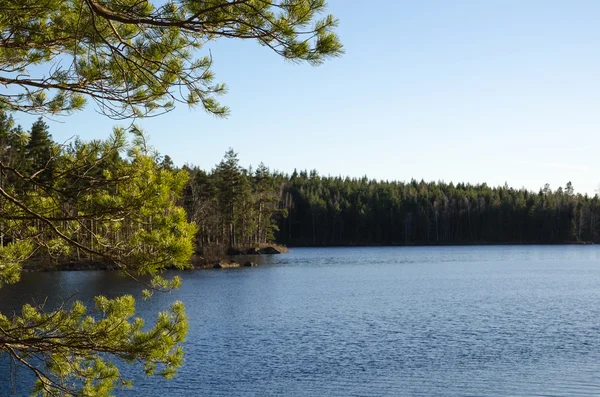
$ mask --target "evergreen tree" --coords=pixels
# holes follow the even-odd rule
[[[0,285],[18,281],[24,260],[35,260],[49,265],[74,260],[99,260],[135,278],[144,275],[155,275],[148,287],[159,290],[174,288],[181,282],[177,277],[169,281],[158,276],[161,270],[170,265],[182,268],[188,265],[193,249],[192,241],[196,227],[187,222],[184,210],[176,205],[178,193],[182,191],[187,179],[187,173],[161,169],[157,158],[137,143],[127,146],[124,130],[115,130],[114,136],[106,141],[80,142],[56,150],[46,163],[46,168],[55,170],[57,177],[43,181],[28,176],[19,169],[9,167],[3,170],[12,177],[0,189],[3,198],[0,213],[3,240],[0,246]],[[181,343],[187,330],[187,322],[181,303],[175,303],[170,312],[162,314],[153,329],[143,331],[141,320],[133,318],[134,300],[126,296],[113,300],[97,297],[95,309],[89,311],[79,302],[52,312],[26,305],[21,314],[10,318],[0,314],[0,349],[27,368],[32,369],[31,357],[48,357],[45,367],[36,364],[37,383],[34,392],[40,395],[108,395],[121,374],[111,358],[115,357],[142,362],[148,372],[170,377],[182,361]],[[46,146],[27,145],[28,153],[42,153]],[[117,154],[128,149],[128,159],[122,159]],[[11,180],[28,182],[15,185]],[[26,346],[21,343],[24,337],[28,340]]]
[[[29,140],[26,147],[26,154],[29,164],[29,170],[30,174],[41,181],[46,182],[50,181],[53,176],[52,163],[53,149],[54,144],[47,125],[41,117],[33,124],[29,136]]]
[[[168,170],[173,170],[174,168],[174,164],[170,156],[169,155],[165,155],[162,159],[160,163],[161,168]]]
[[[256,229],[254,241],[257,244],[267,243],[274,239],[274,232],[279,230],[275,220],[275,215],[280,213],[278,206],[280,198],[280,192],[275,179],[271,174],[269,169],[261,162],[255,171],[253,184],[254,188],[254,193],[255,211],[257,215],[256,224]]]
[[[569,181],[566,186],[565,191],[565,192],[568,196],[572,196],[574,193],[574,189],[572,183]]]
[[[226,235],[228,247],[237,247],[236,236],[236,222],[239,217],[240,208],[243,178],[237,155],[230,147],[223,160],[217,166],[215,170],[216,185],[218,193],[218,203],[222,218],[222,222]]]
[[[229,111],[217,102],[215,97],[225,92],[225,86],[215,82],[211,69],[212,59],[208,54],[198,57],[205,42],[218,39],[256,40],[286,59],[317,64],[342,53],[342,47],[334,31],[338,21],[330,15],[320,18],[327,6],[324,0],[268,1],[230,1],[226,0],[200,1],[178,0],[167,2],[155,0],[142,1],[136,0],[105,1],[95,0],[6,0],[0,10],[3,29],[0,51],[2,55],[3,70],[16,73],[0,77],[0,82],[14,90],[0,96],[2,107],[8,110],[44,114],[68,114],[84,107],[87,96],[98,103],[98,110],[114,118],[144,117],[168,111],[178,102],[200,107],[213,114],[223,116]]]
[[[84,107],[88,98],[97,103],[99,112],[116,119],[146,117],[171,110],[177,102],[197,106],[217,116],[225,116],[229,110],[217,102],[216,96],[225,92],[225,85],[214,81],[211,56],[196,57],[205,42],[221,38],[254,39],[286,59],[316,64],[343,52],[334,30],[338,23],[333,16],[318,17],[326,10],[326,1],[189,1],[9,0],[0,9],[2,24],[0,51],[4,74],[0,81],[9,91],[0,95],[0,110],[44,114],[69,114]],[[9,139],[10,155],[0,158],[0,173],[10,171],[0,188],[3,233],[11,236],[0,244],[0,282],[17,282],[22,264],[38,251],[51,258],[79,255],[107,260],[135,279],[140,274],[156,275],[168,265],[183,266],[191,256],[193,231],[182,209],[177,207],[187,174],[162,168],[138,139],[121,162],[115,153],[127,149],[119,129],[111,140],[76,144],[72,149],[55,147],[48,151],[44,144],[45,125],[40,121],[31,133],[38,135],[29,144],[22,128],[13,130]],[[177,302],[169,313],[161,314],[154,328],[144,333],[141,320],[133,319],[133,298],[123,297],[115,300],[97,299],[95,314],[88,315],[80,302],[47,314],[25,305],[22,314],[9,318],[0,313],[0,354],[8,354],[38,376],[34,394],[46,396],[62,395],[109,396],[120,375],[117,367],[106,356],[114,355],[126,362],[142,361],[150,374],[163,364],[162,374],[169,378],[181,363],[181,344],[187,325],[182,306]],[[178,285],[156,277],[150,287],[161,289]],[[229,243],[235,243],[235,230],[230,230]],[[31,366],[32,356],[41,360],[40,365]]]

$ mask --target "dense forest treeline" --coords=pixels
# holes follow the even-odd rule
[[[322,177],[315,171],[294,171],[291,175],[272,171],[263,164],[254,169],[241,167],[236,154],[231,148],[210,172],[193,166],[175,167],[169,156],[147,155],[144,141],[133,144],[135,151],[123,152],[123,133],[117,135],[115,141],[83,143],[77,140],[61,146],[53,141],[47,124],[40,119],[27,130],[15,125],[9,116],[3,115],[0,122],[0,187],[16,194],[52,219],[64,219],[60,227],[70,238],[92,250],[115,250],[123,239],[139,239],[142,251],[151,249],[156,230],[188,230],[177,217],[166,223],[162,217],[176,213],[176,207],[166,211],[161,207],[175,205],[185,208],[188,221],[196,224],[196,252],[202,254],[209,248],[249,248],[275,243],[292,246],[539,243],[544,244],[600,241],[600,198],[575,193],[571,183],[553,190],[547,185],[537,192],[508,187],[416,181],[404,182],[378,181],[366,178]],[[28,221],[26,214],[17,216],[4,199],[0,204],[0,246],[7,244],[19,233],[44,230],[38,221]],[[141,188],[147,184],[143,178],[155,180],[155,190]],[[50,254],[60,252],[60,243],[47,248]],[[150,209],[151,197],[163,197],[154,206]],[[80,249],[67,255],[83,258]],[[94,215],[99,212],[104,214],[102,220]],[[183,235],[170,242],[183,241]],[[146,207],[139,207],[141,196]]]
[[[552,192],[548,185],[538,193],[507,187],[490,187],[485,184],[476,185],[435,182],[380,182],[363,178],[319,177],[315,172],[293,174],[284,184],[282,205],[288,209],[289,217],[281,221],[281,232],[277,236],[282,243],[293,245],[332,245],[379,244],[388,245],[407,244],[563,243],[568,242],[596,242],[600,233],[600,207],[598,198],[574,194],[572,184]]]
[[[292,246],[457,244],[540,243],[538,244],[598,242],[600,238],[600,202],[597,196],[576,194],[571,183],[553,190],[547,185],[538,192],[512,188],[508,186],[492,187],[485,184],[476,185],[418,181],[402,182],[378,181],[364,178],[321,177],[317,171],[294,171],[291,175],[271,171],[262,164],[255,170],[240,167],[235,153],[229,149],[224,159],[214,170],[207,172],[194,167],[184,167],[191,175],[186,191],[184,205],[190,216],[200,227],[200,245],[223,244],[230,246],[245,246],[266,242],[273,238],[278,243]]]

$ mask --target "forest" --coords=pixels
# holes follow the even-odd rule
[[[456,244],[545,244],[598,242],[600,235],[600,203],[598,197],[576,194],[571,183],[553,190],[547,184],[538,192],[504,186],[492,187],[485,184],[474,185],[462,183],[427,182],[413,180],[409,182],[379,181],[365,177],[359,178],[320,176],[317,171],[294,171],[291,175],[278,172],[272,172],[262,164],[255,170],[239,167],[234,151],[229,149],[224,160],[210,173],[193,167],[183,167],[192,175],[186,188],[184,207],[200,228],[201,245],[224,244],[235,246],[266,242],[270,239],[287,246],[417,245]]]
[[[195,233],[195,252],[201,256],[209,249],[219,252],[276,244],[290,246],[415,245],[460,244],[529,244],[594,243],[600,241],[600,203],[598,197],[576,194],[571,183],[553,190],[548,185],[536,192],[504,186],[473,185],[464,183],[379,181],[367,178],[320,176],[316,170],[285,173],[272,171],[262,163],[255,168],[241,166],[235,150],[229,149],[220,163],[208,171],[188,164],[177,169],[168,155],[147,155],[146,178],[154,178],[159,189],[170,191],[159,205],[185,209],[186,219],[172,221],[188,233]],[[0,156],[5,167],[0,172],[0,186],[30,200],[34,197],[43,198],[37,205],[40,211],[59,212],[64,219],[64,228],[74,240],[86,246],[62,253],[60,244],[51,243],[35,254],[60,259],[98,259],[117,250],[120,239],[132,239],[142,245],[140,251],[151,250],[153,232],[161,228],[172,228],[173,224],[165,223],[154,208],[130,212],[141,199],[124,196],[133,186],[113,187],[109,178],[120,178],[121,182],[141,164],[139,142],[127,152],[92,142],[90,147],[77,140],[61,145],[53,141],[47,124],[40,118],[27,130],[14,124],[9,116],[3,115],[0,126]],[[0,222],[0,245],[8,244],[17,221],[21,222],[20,234],[32,229],[44,235],[38,221],[27,221],[25,214],[9,216],[3,203],[4,222]],[[61,157],[79,158],[86,166],[86,175],[77,175],[75,167],[70,171],[60,170]],[[120,221],[86,217],[86,213],[103,213]],[[145,192],[135,185],[136,194],[155,194]],[[33,177],[37,184],[24,184]],[[130,259],[139,261],[141,253]],[[134,141],[141,136],[133,134]]]
[[[514,243],[541,244],[597,242],[600,230],[600,209],[598,197],[576,194],[571,183],[552,191],[547,184],[538,193],[507,186],[491,187],[485,184],[476,185],[418,181],[402,182],[386,182],[360,178],[320,177],[316,171],[293,174],[282,183],[281,207],[287,209],[288,217],[278,220],[280,231],[276,236],[280,242],[291,246],[306,245],[418,245],[441,244],[503,244]]]
[[[134,128],[129,131],[116,128],[109,139],[84,142],[76,138],[60,144],[53,141],[48,126],[41,117],[27,130],[16,124],[10,115],[0,114],[0,231],[0,257],[8,264],[1,268],[0,284],[18,279],[22,263],[36,267],[75,262],[99,264],[132,272],[153,274],[166,265],[180,268],[188,265],[194,250],[193,242],[197,228],[187,220],[187,215],[178,202],[188,179],[188,173],[182,170],[165,170],[161,165],[160,158],[148,145],[142,132]]]

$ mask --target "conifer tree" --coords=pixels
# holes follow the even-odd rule
[[[274,215],[280,212],[278,206],[281,193],[277,185],[276,179],[272,176],[268,167],[261,162],[257,168],[254,175],[254,191],[256,211],[257,216],[256,223],[255,242],[259,244],[267,243],[274,239],[274,234],[278,229]]]
[[[48,129],[50,128],[48,126],[41,117],[32,125],[29,135],[29,140],[26,147],[26,155],[28,159],[30,174],[41,181],[48,182],[52,179],[53,175],[52,164],[51,160],[53,155],[53,149],[54,143]]]
[[[565,191],[565,192],[568,196],[572,196],[574,193],[574,189],[572,184],[573,183],[569,181],[566,186]]]
[[[254,40],[287,60],[317,64],[343,52],[334,30],[338,23],[332,15],[321,15],[327,9],[325,0],[272,1],[118,0],[0,0],[0,84],[10,88],[0,94],[0,111],[66,115],[83,108],[91,100],[98,111],[114,119],[139,118],[167,112],[180,102],[218,116],[227,116],[229,110],[215,99],[227,89],[214,79],[211,54],[201,51],[208,41],[219,39]],[[124,132],[117,130],[111,140],[76,144],[70,149],[45,147],[45,125],[41,120],[32,131],[32,140],[22,128],[12,129],[8,140],[11,154],[0,158],[0,174],[7,176],[0,188],[2,235],[11,235],[0,244],[0,283],[17,282],[23,262],[41,252],[53,259],[75,255],[107,260],[135,279],[142,274],[158,275],[169,263],[184,267],[193,251],[192,240],[195,230],[177,204],[177,194],[184,186],[187,174],[168,170],[151,155],[138,135],[129,149],[124,141]],[[120,377],[118,369],[103,357],[112,354],[128,362],[143,361],[148,373],[160,373],[169,378],[181,363],[181,345],[187,325],[182,305],[176,302],[169,313],[161,313],[153,329],[143,332],[141,321],[133,318],[133,298],[124,297],[109,301],[98,297],[94,311],[77,302],[50,312],[24,305],[22,313],[11,318],[0,314],[0,354],[8,354],[38,377],[34,393],[43,396],[83,395],[87,397],[109,396]],[[156,278],[149,287],[164,290],[176,286],[179,281]],[[229,244],[235,244],[235,203],[226,218],[230,225]],[[45,366],[31,366],[32,356],[41,358]],[[116,153],[126,151],[127,159],[120,162]]]
[[[215,115],[224,116],[229,111],[214,98],[226,91],[225,85],[217,82],[211,68],[213,58],[202,48],[208,41],[220,39],[254,40],[286,59],[317,64],[343,51],[334,30],[338,21],[331,15],[320,16],[326,9],[325,0],[243,0],[239,1],[219,0],[204,1],[186,0],[163,1],[153,0],[2,0],[0,8],[1,39],[0,44],[0,83],[15,89],[0,94],[0,106],[7,110],[43,114],[68,114],[82,108],[88,99],[94,101],[102,113],[114,118],[143,117],[170,110],[178,103],[199,107]]]
[[[23,262],[27,260],[43,261],[47,265],[73,260],[99,260],[118,269],[136,279],[144,275],[155,276],[147,286],[158,291],[178,286],[179,279],[166,280],[160,277],[160,271],[167,266],[186,267],[193,251],[192,241],[196,227],[187,222],[184,210],[176,205],[178,194],[186,183],[188,173],[161,169],[158,159],[139,139],[140,131],[133,131],[133,144],[128,144],[123,130],[116,129],[112,138],[106,141],[78,142],[55,151],[43,168],[55,170],[53,179],[42,180],[21,172],[18,168],[4,167],[3,171],[21,184],[8,182],[1,186],[0,224],[3,238],[0,247],[0,285],[18,282]],[[153,330],[143,330],[141,320],[133,317],[134,300],[126,295],[111,301],[98,296],[94,309],[85,308],[80,301],[49,311],[42,307],[24,306],[20,315],[9,317],[0,314],[0,353],[6,353],[21,366],[34,372],[37,379],[35,393],[45,396],[81,395],[100,396],[110,395],[112,388],[122,377],[111,357],[144,363],[147,373],[170,377],[182,361],[181,343],[187,330],[186,316],[180,303],[175,303],[171,311],[161,314]],[[45,366],[33,365],[31,359],[41,359]],[[28,154],[41,146],[28,145]],[[121,158],[118,154],[127,150],[127,158]]]

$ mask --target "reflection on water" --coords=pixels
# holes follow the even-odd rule
[[[502,246],[496,247],[448,247],[297,249],[291,253],[266,259],[262,267],[216,271],[183,272],[184,287],[170,294],[159,294],[150,301],[138,300],[138,314],[149,319],[175,299],[185,302],[191,323],[185,366],[173,381],[141,377],[138,371],[126,370],[136,379],[134,390],[117,392],[117,396],[262,396],[269,395],[314,396],[572,396],[600,395],[600,249],[594,246]],[[22,302],[43,301],[47,295],[67,297],[78,291],[76,298],[88,301],[95,295],[115,296],[126,293],[139,297],[141,286],[114,273],[94,272],[24,274],[22,283],[0,289],[0,306],[4,313],[17,309]],[[6,360],[0,361],[0,396],[11,396]],[[16,396],[27,395],[27,375],[19,373]],[[59,300],[51,298],[47,305],[55,305]]]

